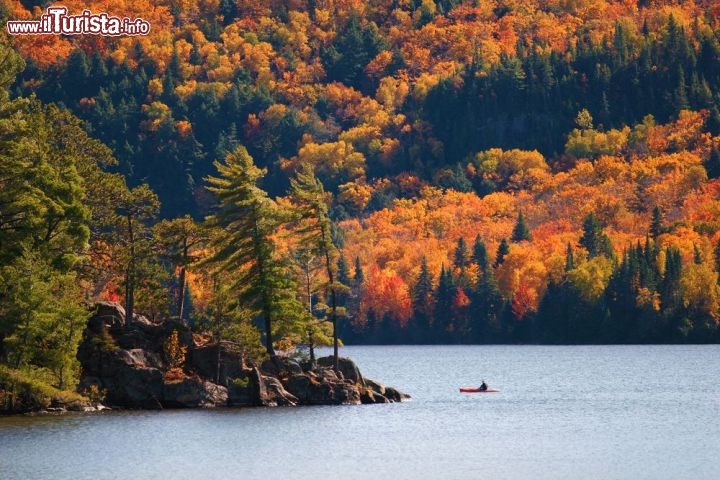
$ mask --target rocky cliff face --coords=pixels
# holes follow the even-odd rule
[[[198,344],[187,327],[180,323],[169,321],[155,323],[135,314],[134,319],[127,319],[123,308],[116,303],[102,302],[97,305],[96,313],[90,319],[78,352],[78,358],[82,365],[81,390],[95,390],[105,394],[104,404],[126,408],[166,408],[319,405],[399,402],[410,397],[395,390],[363,377],[355,364],[350,359],[340,359],[339,372],[332,370],[332,357],[320,358],[315,366],[303,365],[286,357],[274,357],[259,365],[242,355],[238,346],[230,342]],[[170,370],[164,346],[173,331],[177,331],[180,343],[187,346],[186,362],[181,369]]]

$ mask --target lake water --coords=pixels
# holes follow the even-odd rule
[[[350,479],[480,479],[720,479],[720,346],[447,346],[345,347],[341,353],[356,360],[364,375],[396,387],[414,396],[409,403],[384,405],[191,411],[133,412],[56,416],[0,418],[0,479],[303,479],[307,478]],[[501,393],[459,394],[458,386],[479,384],[482,378]]]

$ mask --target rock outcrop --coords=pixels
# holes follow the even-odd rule
[[[258,366],[251,360],[244,357],[240,348],[231,342],[222,342],[211,344],[196,344],[190,331],[184,324],[172,321],[153,322],[139,315],[128,320],[122,307],[112,302],[100,302],[90,320],[78,352],[78,358],[82,366],[81,391],[91,390],[104,393],[104,403],[113,407],[130,408],[193,408],[263,406],[325,405],[383,403],[402,401],[410,397],[395,390],[363,377],[355,364],[348,358],[339,358],[338,373],[334,371],[332,357],[319,358],[316,365],[302,365],[289,357],[278,356],[268,359]],[[178,331],[178,341],[188,349],[182,368],[169,368],[174,362],[166,355],[165,346],[173,331]]]

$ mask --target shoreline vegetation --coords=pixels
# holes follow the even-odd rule
[[[410,396],[363,376],[351,359],[339,358],[335,369],[333,356],[320,358],[314,362],[297,360],[281,355],[256,359],[250,358],[241,345],[226,340],[215,344],[210,338],[197,335],[181,322],[171,320],[154,322],[135,314],[133,321],[127,321],[123,307],[110,301],[97,304],[89,321],[78,349],[81,374],[77,392],[59,390],[39,381],[24,377],[21,372],[1,367],[0,372],[0,414],[36,413],[95,412],[111,409],[142,409],[297,406],[302,405],[343,405],[388,403],[408,400]]]
[[[148,37],[0,36],[0,405],[50,405],[54,396],[73,404],[76,390],[95,398],[119,392],[146,374],[155,403],[213,402],[255,378],[258,392],[267,386],[258,372],[219,382],[218,372],[193,378],[197,352],[215,344],[220,357],[254,359],[260,372],[266,358],[283,364],[273,388],[291,392],[290,379],[344,392],[322,397],[355,401],[366,386],[348,383],[338,349],[343,340],[351,344],[510,343],[714,343],[720,341],[720,25],[714,2],[516,1],[430,0],[384,3],[342,0],[326,3],[221,1],[206,5],[191,2],[139,2],[123,13],[148,20],[153,26]],[[121,305],[124,311],[90,337],[98,352],[112,353],[120,340],[129,342],[106,359],[88,361],[87,322],[98,322],[93,305]],[[32,18],[34,14],[20,2],[0,1],[0,20]],[[316,362],[315,349],[332,345],[331,369],[306,370],[301,365]]]

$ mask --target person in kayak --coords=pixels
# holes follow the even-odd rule
[[[480,391],[487,391],[488,389],[488,387],[485,381],[483,379],[482,382],[479,388]]]

